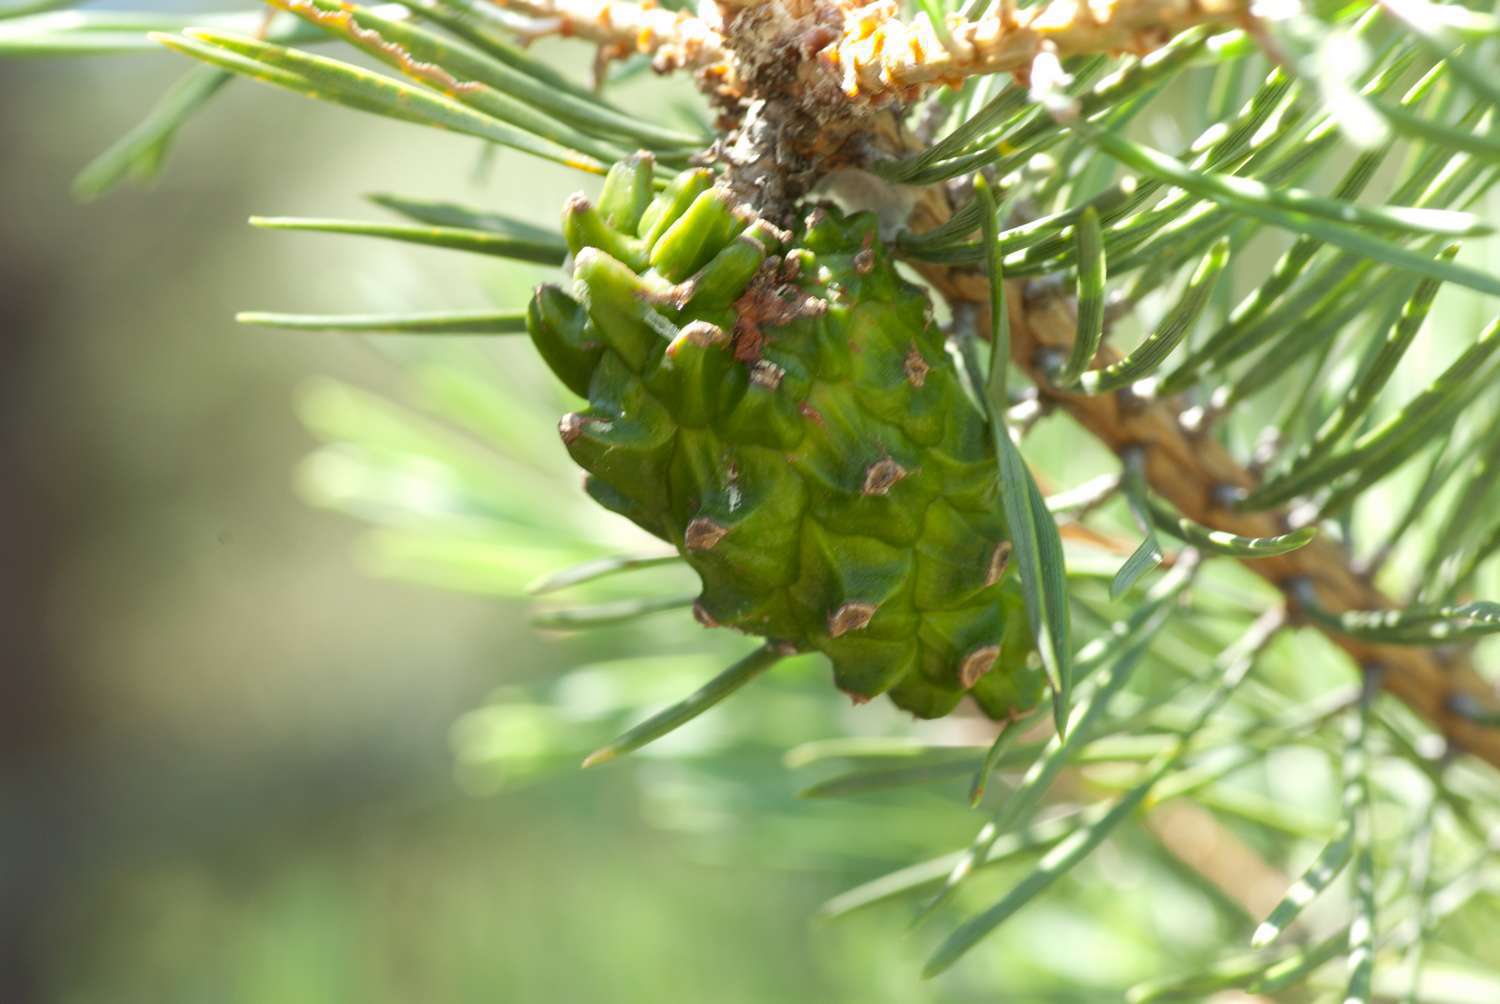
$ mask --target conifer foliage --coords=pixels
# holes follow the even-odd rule
[[[758,649],[593,753],[597,764],[661,738],[801,652],[826,657],[836,686],[860,703],[882,693],[921,718],[984,713],[986,741],[833,740],[794,751],[793,762],[841,767],[806,793],[823,796],[963,780],[987,819],[966,848],[877,878],[829,903],[831,916],[894,900],[951,915],[926,970],[943,972],[1109,841],[1152,829],[1164,806],[1195,805],[1290,863],[1285,893],[1218,962],[1129,987],[1129,1000],[1204,999],[1234,988],[1271,999],[1435,1000],[1423,966],[1450,919],[1493,893],[1492,834],[1500,818],[1500,704],[1482,640],[1500,629],[1500,486],[1500,333],[1494,187],[1500,176],[1500,19],[1474,5],[1406,0],[1263,4],[1231,0],[873,0],[705,0],[696,7],[628,0],[270,0],[270,13],[136,14],[43,1],[0,9],[0,56],[169,50],[195,63],[147,116],[78,176],[85,197],[155,174],[183,126],[240,77],[535,158],[598,194],[568,201],[554,230],[446,201],[379,197],[400,222],[259,217],[257,226],[403,241],[558,269],[530,300],[475,312],[240,315],[257,326],[388,335],[524,335],[575,401],[558,428],[594,499],[669,545],[646,555],[600,555],[537,582],[540,594],[640,579],[632,597],[539,614],[542,626],[577,631],[670,611],[759,637]],[[1324,756],[1341,786],[1330,829],[1312,834],[1225,792],[1288,748]],[[705,115],[621,108],[614,85],[645,70],[675,77]],[[373,401],[343,397],[321,433],[355,442],[396,420]],[[526,46],[551,35],[595,48],[595,80],[576,81]],[[686,566],[702,583],[693,598],[654,592],[647,569]],[[1347,688],[1317,695],[1302,690],[1299,666],[1336,662]],[[454,456],[411,433],[396,451],[469,475]],[[1029,860],[1009,887],[977,895],[975,871]],[[1059,452],[1102,458],[1092,477],[1058,484]],[[496,525],[527,522],[500,505]]]

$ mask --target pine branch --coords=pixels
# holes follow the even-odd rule
[[[1244,0],[1116,0],[1106,7],[1059,0],[1018,13],[1004,2],[995,13],[971,22],[955,15],[935,27],[925,11],[905,24],[889,0],[863,7],[812,0],[723,0],[701,17],[615,0],[496,0],[505,10],[531,19],[530,32],[576,35],[621,52],[651,53],[660,69],[692,67],[732,88],[740,73],[767,74],[756,60],[798,38],[808,66],[866,109],[936,80],[951,84],[971,74],[1011,72],[1028,75],[1064,56],[1156,47],[1196,25],[1240,23],[1250,16]],[[1236,513],[1229,504],[1259,487],[1256,477],[1215,442],[1191,430],[1172,400],[1140,401],[1126,387],[1114,394],[1084,393],[1122,360],[1108,348],[1078,389],[1061,389],[1048,378],[1069,355],[1078,327],[1072,300],[1055,292],[1029,299],[1024,281],[1007,283],[1012,358],[1037,383],[1047,401],[1061,406],[1121,457],[1138,457],[1146,485],[1189,521],[1254,541],[1280,537],[1288,528],[1278,512]],[[468,72],[461,86],[446,77],[435,82],[446,97],[267,44],[202,31],[160,40],[288,87],[404,118],[415,118],[415,100],[428,121],[579,165],[581,157],[557,143],[522,135],[501,121],[529,124]],[[1500,733],[1479,723],[1495,704],[1488,687],[1466,666],[1449,667],[1430,652],[1352,637],[1324,619],[1316,623],[1362,665],[1387,668],[1387,686],[1456,743],[1500,767]],[[1250,566],[1287,594],[1294,610],[1301,595],[1328,614],[1395,609],[1395,604],[1360,576],[1337,545],[1321,539],[1297,551],[1255,557]],[[317,21],[342,18],[335,26],[434,86],[427,60],[481,59],[456,47],[430,42],[421,30],[386,24],[365,13],[366,25],[336,8],[287,2]],[[1266,208],[1241,192],[1245,181],[1202,173],[1075,120],[1077,129],[1158,181],[1213,187],[1197,194]],[[987,280],[976,272],[927,264],[927,277],[950,301],[974,305],[986,330],[992,297]],[[928,188],[913,231],[930,233],[954,216],[943,190]],[[1347,215],[1353,208],[1259,185],[1257,199]],[[396,33],[420,54],[373,34],[377,26]],[[847,126],[863,131],[874,119],[853,114]],[[493,86],[513,89],[517,82],[496,77]],[[1394,212],[1368,211],[1389,225]],[[1049,86],[1033,78],[1033,91]]]
[[[906,22],[894,0],[883,0],[863,6],[846,0],[835,7],[843,22],[840,35],[823,43],[824,26],[809,19],[810,60],[837,74],[843,93],[877,105],[892,100],[911,100],[919,88],[934,84],[954,85],[971,76],[1004,73],[1029,74],[1038,57],[1152,51],[1183,30],[1205,23],[1231,27],[1250,21],[1248,0],[1112,0],[1107,4],[1060,0],[1018,11],[1011,0],[1001,0],[998,11],[971,21],[955,13],[936,25],[925,10]],[[720,17],[708,19],[622,0],[494,0],[500,7],[530,19],[524,31],[528,36],[556,35],[582,37],[620,55],[638,52],[651,56],[658,71],[713,68],[727,73],[728,34],[739,11],[778,2],[793,19],[807,16],[818,5],[810,0],[720,0]]]
[[[553,35],[582,38],[623,55],[637,52],[651,56],[659,73],[679,69],[700,69],[724,63],[728,53],[719,27],[685,12],[619,0],[493,0],[497,6],[530,20],[520,31],[527,39]]]
[[[846,8],[845,36],[831,49],[818,54],[840,69],[846,93],[877,102],[914,85],[955,82],[971,76],[998,73],[1028,73],[1038,57],[1046,53],[1058,58],[1099,53],[1152,51],[1180,32],[1200,24],[1235,25],[1248,20],[1250,4],[1244,0],[1113,0],[1107,6],[1076,0],[1059,0],[1017,11],[1012,0],[1000,0],[998,11],[972,22],[951,14],[942,30],[936,29],[923,11],[909,25],[896,17],[897,6],[889,0],[867,6]]]
[[[1142,450],[1147,483],[1156,494],[1169,500],[1186,517],[1242,536],[1267,537],[1286,532],[1288,522],[1280,512],[1242,513],[1225,504],[1258,484],[1257,478],[1211,437],[1195,435],[1174,399],[1145,401],[1126,392],[1093,396],[1054,387],[1047,376],[1057,360],[1066,358],[1075,336],[1076,320],[1072,300],[1061,290],[1038,293],[1014,279],[1008,292],[1012,362],[1034,380],[1045,398],[1069,414],[1117,455]],[[1317,625],[1361,667],[1384,667],[1384,687],[1439,730],[1449,742],[1500,769],[1500,730],[1483,723],[1484,709],[1496,708],[1495,690],[1480,677],[1462,654],[1446,660],[1430,649],[1372,644]],[[1284,593],[1295,610],[1299,589],[1310,588],[1323,611],[1393,610],[1399,606],[1356,571],[1348,553],[1322,536],[1297,551],[1247,561],[1247,566]],[[975,271],[926,266],[922,273],[950,302],[971,304],[982,313],[989,308],[988,281]],[[1099,366],[1118,362],[1119,354],[1107,346],[1100,353]]]

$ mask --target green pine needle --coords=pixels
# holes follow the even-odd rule
[[[735,663],[688,697],[654,715],[588,756],[582,763],[585,768],[599,765],[636,750],[676,730],[713,707],[785,658],[787,654],[776,644],[768,644]]]
[[[329,315],[258,312],[240,312],[235,318],[238,323],[259,327],[306,331],[322,331],[371,334],[458,335],[492,335],[525,333],[525,311],[479,311],[446,311],[422,313]]]
[[[653,614],[690,608],[697,596],[666,596],[622,600],[593,605],[538,612],[531,615],[530,622],[534,627],[564,631],[592,629],[628,623]]]
[[[561,591],[597,581],[604,578],[627,572],[680,564],[683,560],[678,554],[664,555],[617,556],[598,559],[552,573],[535,581],[528,587],[527,592],[532,595],[541,595]]]
[[[1272,557],[1287,554],[1304,547],[1314,539],[1318,529],[1310,526],[1271,537],[1248,537],[1214,529],[1175,513],[1154,498],[1149,503],[1152,520],[1158,528],[1207,553],[1246,559]]]
[[[495,256],[542,265],[560,265],[567,254],[567,248],[560,236],[554,239],[512,236],[486,231],[446,227],[423,227],[351,220],[289,217],[251,217],[250,224],[260,229],[374,237],[421,245]]]

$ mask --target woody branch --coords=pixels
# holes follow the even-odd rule
[[[1184,30],[1204,22],[1232,26],[1249,23],[1251,0],[1059,0],[1017,12],[1011,0],[994,0],[996,9],[972,21],[954,13],[937,26],[923,12],[905,22],[895,0],[879,0],[866,4],[842,0],[833,4],[843,23],[813,53],[813,59],[835,73],[845,94],[876,104],[895,98],[910,99],[924,85],[958,83],[969,76],[1026,71],[1044,51],[1060,57],[1093,53],[1147,52]],[[812,0],[721,0],[717,6],[705,0],[696,16],[627,0],[493,0],[498,6],[533,20],[528,35],[556,34],[580,37],[617,51],[642,52],[654,58],[658,69],[707,69],[726,64],[729,48],[725,35],[739,10],[779,2],[796,18],[812,8]]]
[[[1146,479],[1152,490],[1194,520],[1246,536],[1269,536],[1285,531],[1286,522],[1280,513],[1240,513],[1223,506],[1224,488],[1253,489],[1258,479],[1213,438],[1194,433],[1173,399],[1146,401],[1119,394],[1087,395],[1053,387],[1044,361],[1071,348],[1077,321],[1070,298],[1053,289],[1036,296],[1023,280],[1007,282],[1013,361],[1031,377],[1043,394],[1115,453],[1144,450]],[[1495,710],[1495,691],[1475,670],[1464,653],[1445,658],[1426,648],[1374,644],[1319,628],[1364,671],[1379,672],[1383,686],[1441,733],[1459,751],[1471,753],[1500,769],[1500,731],[1475,719],[1468,709]],[[1335,612],[1394,608],[1398,605],[1362,577],[1341,547],[1321,537],[1305,548],[1281,556],[1245,561],[1246,566],[1284,593],[1290,608],[1296,610],[1298,588],[1305,582],[1325,609]],[[987,329],[988,279],[974,270],[924,268],[924,274],[948,301],[970,303],[982,314],[980,330]],[[1095,365],[1109,365],[1119,354],[1106,345]]]
[[[716,88],[756,82],[754,60],[766,40],[780,55],[825,70],[848,101],[866,109],[913,97],[927,83],[955,83],[970,75],[1005,72],[1026,73],[1038,56],[1151,50],[1195,24],[1249,25],[1251,0],[1058,0],[1019,12],[1002,0],[998,10],[972,22],[953,16],[940,32],[921,14],[909,24],[897,18],[894,0],[880,0],[861,6],[847,0],[732,0],[704,1],[698,17],[621,0],[494,0],[554,32],[652,55],[661,69],[689,68],[717,79]],[[1114,395],[1088,395],[1052,388],[1042,361],[1048,353],[1066,352],[1076,329],[1072,302],[1056,293],[1029,299],[1026,283],[1008,282],[1014,361],[1035,381],[1043,394],[1116,453],[1142,451],[1150,488],[1194,520],[1253,538],[1283,531],[1278,513],[1243,514],[1222,507],[1225,488],[1250,489],[1257,478],[1214,440],[1195,435],[1172,400],[1138,401]],[[1462,656],[1447,659],[1425,649],[1365,643],[1330,631],[1328,636],[1365,670],[1380,670],[1385,687],[1459,747],[1500,768],[1500,730],[1483,726],[1465,708],[1494,709],[1496,695]],[[1321,539],[1289,555],[1247,561],[1248,566],[1286,594],[1288,607],[1296,610],[1300,591],[1309,588],[1329,612],[1391,608],[1395,604],[1360,575],[1340,547]],[[967,302],[983,313],[989,307],[988,278],[974,270],[922,265],[924,276],[951,303]],[[942,223],[953,211],[945,191],[924,189],[911,223],[918,232]],[[775,14],[770,20],[797,31],[763,39],[742,30],[757,23],[750,11]],[[852,127],[867,131],[876,118],[855,114]],[[1106,346],[1098,362],[1108,364],[1115,354]],[[784,52],[789,39],[798,39],[800,51]]]

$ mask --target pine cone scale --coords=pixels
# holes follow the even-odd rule
[[[883,693],[922,718],[947,714],[968,694],[990,715],[1001,718],[1037,702],[1042,691],[1016,576],[997,555],[1009,553],[993,454],[983,418],[962,389],[925,295],[899,277],[878,239],[874,217],[817,210],[794,235],[744,215],[698,171],[681,175],[644,206],[640,194],[652,181],[637,158],[611,171],[598,207],[577,196],[564,209],[564,231],[573,254],[574,297],[550,286],[538,292],[529,315],[532,337],[565,384],[585,391],[590,405],[560,426],[568,452],[589,474],[589,491],[604,505],[675,545],[703,582],[694,613],[703,624],[730,627],[828,656],[837,686],[859,703]]]

